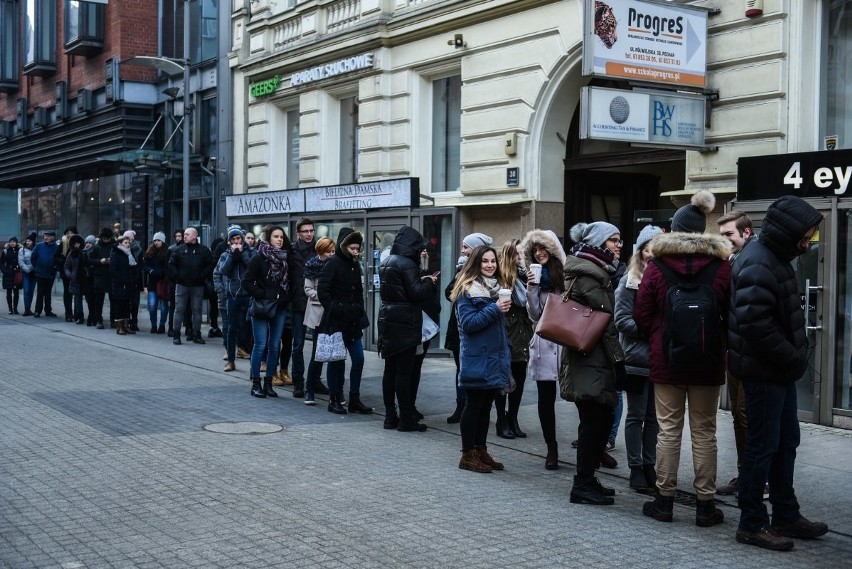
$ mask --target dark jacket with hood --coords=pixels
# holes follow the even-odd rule
[[[69,242],[69,250],[64,262],[63,272],[64,276],[68,281],[70,294],[83,294],[85,291],[85,260],[83,251],[84,241],[83,237],[75,234],[70,237]],[[78,242],[80,246],[78,250],[74,248]]]
[[[14,286],[15,274],[19,269],[19,252],[23,247],[15,240],[15,247],[7,246],[3,248],[2,256],[0,256],[0,270],[2,270],[2,285],[4,289],[20,288],[20,286]]]
[[[785,195],[768,208],[760,235],[748,243],[735,258],[732,269],[728,340],[728,367],[732,374],[744,381],[766,382],[789,384],[799,379],[806,369],[808,343],[805,328],[805,316],[801,306],[800,294],[791,261],[803,253],[797,246],[810,228],[817,226],[823,219],[821,214],[801,199]]]
[[[719,356],[719,367],[708,366],[704,373],[678,371],[673,369],[667,364],[663,349],[665,299],[669,286],[662,272],[654,263],[649,263],[643,275],[636,297],[633,312],[634,320],[640,332],[650,338],[649,379],[652,383],[683,385],[716,386],[725,384],[724,355]],[[657,235],[651,242],[651,251],[655,259],[662,262],[677,275],[694,275],[716,259],[721,260],[712,283],[712,287],[717,296],[719,336],[722,340],[721,350],[725,350],[726,321],[729,298],[731,269],[727,259],[730,255],[729,242],[719,234],[672,232]]]
[[[353,258],[346,249],[347,245],[355,243],[363,244],[363,236],[352,228],[344,227],[339,232],[335,254],[326,263],[319,274],[317,294],[324,310],[322,323],[320,327],[321,332],[342,332],[344,340],[347,344],[362,337],[362,331],[369,325],[364,308],[362,273],[358,259]]]
[[[109,264],[103,264],[99,261],[103,258],[109,259],[111,255],[112,250],[116,245],[115,239],[110,238],[109,242],[104,242],[99,238],[98,240],[88,252],[86,259],[90,268],[93,281],[93,287],[95,290],[109,292],[111,289],[112,283]]]
[[[297,238],[292,247],[292,251],[291,260],[294,267],[293,295],[292,296],[291,307],[294,312],[305,313],[307,306],[308,298],[304,290],[304,267],[306,262],[313,257],[317,256],[315,248],[316,243],[313,240],[308,244]]]
[[[117,246],[112,250],[109,264],[112,281],[112,300],[131,301],[134,297],[138,299],[139,295],[139,287],[141,271],[141,264],[131,265],[129,259],[129,255],[125,253]],[[130,249],[130,255],[134,254]]]
[[[431,278],[421,279],[420,266],[420,256],[425,247],[424,239],[420,233],[411,227],[404,226],[397,232],[389,255],[381,264],[379,271],[381,285],[380,294],[382,302],[378,317],[378,328],[380,352],[383,358],[392,356],[421,343],[423,305],[430,297],[435,296],[436,289]]]
[[[177,284],[187,287],[205,286],[208,276],[212,279],[212,272],[213,256],[210,249],[197,241],[193,244],[181,243],[172,253],[169,259],[169,273],[171,280]]]

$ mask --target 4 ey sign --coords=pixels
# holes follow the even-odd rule
[[[852,166],[834,166],[832,167],[821,167],[816,169],[813,173],[813,185],[818,188],[825,190],[832,189],[835,195],[844,195],[852,178]],[[784,177],[784,184],[792,186],[796,190],[800,189],[805,181],[802,174],[802,166],[800,161],[796,161],[792,165]]]

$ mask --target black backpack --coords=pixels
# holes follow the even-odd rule
[[[721,260],[715,259],[696,274],[689,277],[676,274],[660,260],[651,261],[660,269],[668,284],[668,289],[665,296],[662,347],[666,363],[674,370],[685,372],[703,372],[716,369],[721,365],[723,356],[720,325],[721,319],[719,312],[717,298],[712,285]]]

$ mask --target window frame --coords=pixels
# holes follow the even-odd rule
[[[54,74],[57,68],[57,19],[56,0],[23,0],[24,9],[22,14],[23,40],[23,71],[24,75],[47,76]],[[32,45],[30,46],[30,31],[26,26],[26,22],[30,14],[30,8],[34,9],[34,18],[35,22],[32,28]],[[32,59],[28,60],[30,48],[32,48]]]
[[[18,0],[0,0],[0,92],[14,93],[20,88],[19,59],[19,30],[18,23],[19,17]]]
[[[63,34],[65,53],[69,55],[79,55],[87,57],[100,53],[104,46],[104,5],[78,0],[64,0],[64,29]],[[77,10],[77,34],[71,38],[72,28],[69,24],[72,20],[72,10]],[[77,3],[76,9],[71,5]]]
[[[461,119],[463,112],[462,100],[463,82],[460,71],[455,73],[442,76],[433,77],[430,82],[431,110],[431,135],[430,139],[431,153],[431,193],[444,193],[457,192],[461,190]],[[454,162],[447,141],[455,127],[449,125],[449,98],[441,109],[438,104],[439,100],[438,84],[446,81],[445,94],[450,88],[453,81],[458,81],[458,146]],[[455,174],[450,174],[453,165],[457,166]],[[444,139],[442,144],[438,139],[439,135]],[[449,186],[456,182],[454,187]]]

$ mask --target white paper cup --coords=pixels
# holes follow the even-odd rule
[[[540,264],[534,263],[530,265],[530,270],[533,275],[533,284],[540,284],[542,271],[542,265]]]
[[[511,293],[512,293],[511,289],[503,288],[502,288],[498,290],[498,296],[499,300],[510,300],[511,298]]]

